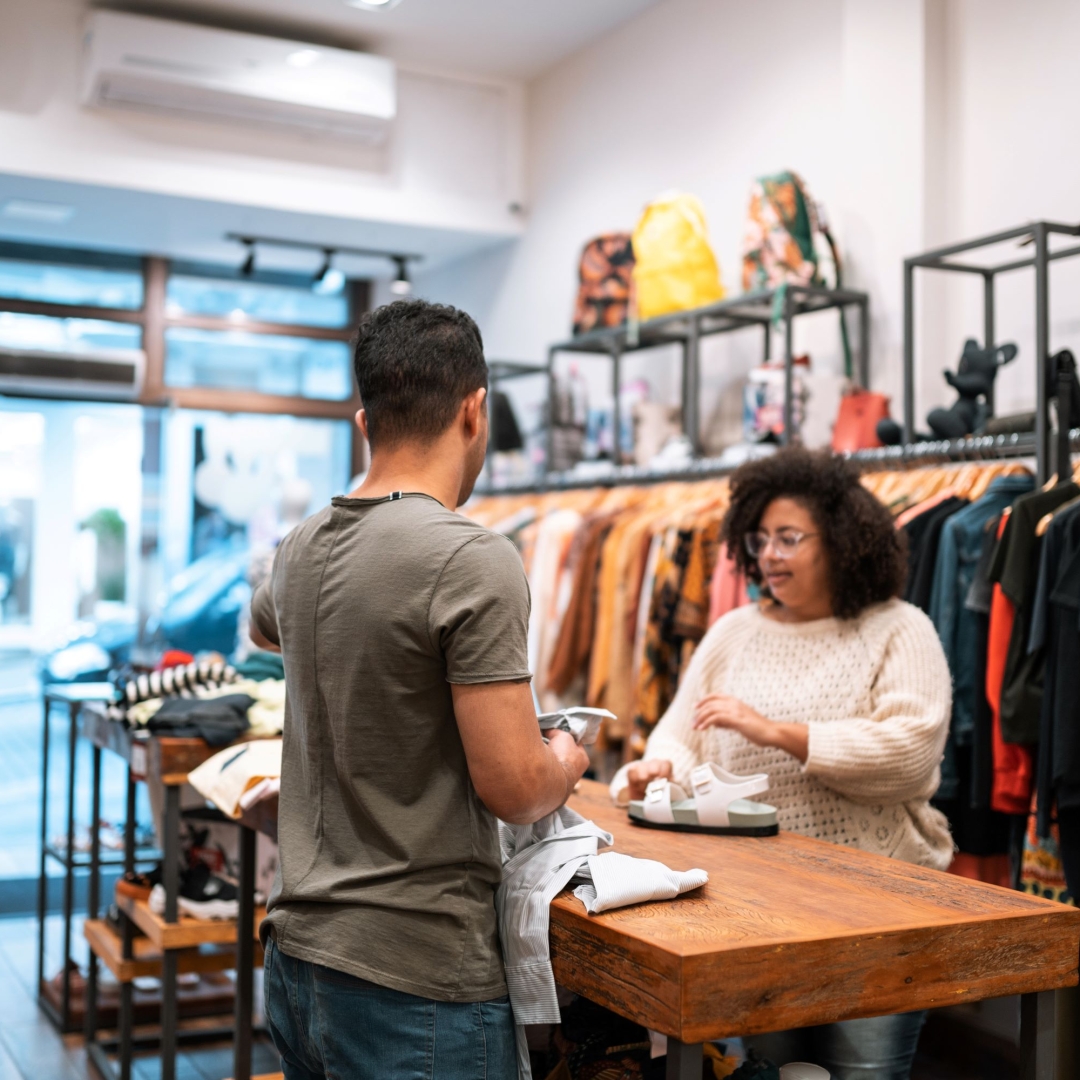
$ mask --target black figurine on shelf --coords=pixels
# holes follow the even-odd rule
[[[957,372],[945,371],[944,376],[948,384],[958,392],[959,398],[948,408],[936,408],[927,415],[927,422],[933,434],[929,436],[917,435],[917,440],[932,439],[955,439],[974,434],[981,434],[993,413],[992,401],[994,384],[998,370],[1016,357],[1018,350],[1015,344],[1009,343],[982,349],[975,339],[968,339],[965,343]],[[879,422],[877,432],[879,440],[886,445],[899,445],[903,438],[902,428],[894,420],[886,419]]]

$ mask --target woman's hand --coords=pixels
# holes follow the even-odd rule
[[[621,793],[620,802],[630,800],[641,800],[644,796],[646,787],[652,780],[663,777],[670,780],[673,776],[673,766],[671,761],[659,759],[639,761],[631,764],[627,772],[627,787]]]
[[[737,731],[751,742],[759,746],[780,748],[805,763],[808,755],[808,730],[806,724],[780,723],[767,719],[751,707],[735,697],[719,694],[711,694],[700,700],[695,707],[694,729],[699,731],[714,727]]]
[[[773,723],[736,697],[720,694],[711,694],[700,700],[695,708],[694,730],[704,730],[711,727],[724,728],[737,731],[742,734],[750,741],[761,746],[772,745],[771,738]]]

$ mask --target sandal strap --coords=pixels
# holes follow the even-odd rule
[[[708,762],[695,768],[690,775],[699,823],[708,826],[729,826],[728,808],[734,801],[766,792],[769,788],[769,778],[767,774],[756,774],[748,776],[737,776],[724,770],[714,763]]]
[[[657,824],[673,824],[675,820],[671,804],[673,797],[677,800],[687,798],[683,789],[666,778],[661,777],[653,780],[647,785],[643,801],[643,815],[645,820]]]

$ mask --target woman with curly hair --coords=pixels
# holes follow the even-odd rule
[[[689,664],[674,701],[649,737],[643,760],[621,768],[610,787],[617,802],[642,798],[649,781],[664,776],[690,791],[690,772],[709,760],[736,774],[767,773],[771,781],[766,801],[775,806],[783,829],[938,869],[947,868],[954,850],[945,817],[928,803],[937,789],[951,706],[951,685],[947,662],[932,623],[921,611],[899,599],[906,570],[905,546],[887,511],[861,484],[855,466],[828,454],[793,448],[745,465],[734,473],[724,535],[729,553],[762,594],[761,602],[731,611],[709,630]],[[924,1013],[845,1022],[750,1040],[775,1060],[817,1060],[838,1080],[908,1080]]]

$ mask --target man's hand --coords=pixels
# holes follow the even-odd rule
[[[590,762],[587,752],[574,739],[569,733],[556,729],[548,732],[548,749],[560,764],[566,774],[567,786],[566,799],[570,796],[579,781],[590,766]]]
[[[751,742],[759,746],[780,748],[804,763],[808,758],[809,742],[807,725],[798,723],[782,723],[769,720],[741,700],[728,695],[712,694],[700,700],[695,707],[694,729],[699,731],[711,728],[721,728],[737,731]]]
[[[641,800],[644,796],[646,787],[652,780],[663,777],[671,780],[673,776],[673,766],[671,761],[660,759],[653,759],[635,762],[629,766],[627,773],[627,787],[621,793],[620,802],[630,800]]]
[[[523,681],[465,685],[451,684],[454,710],[473,786],[486,807],[496,816],[511,824],[532,824],[563,805],[589,764],[588,756],[566,732],[551,731],[548,745],[543,741],[529,684]]]

